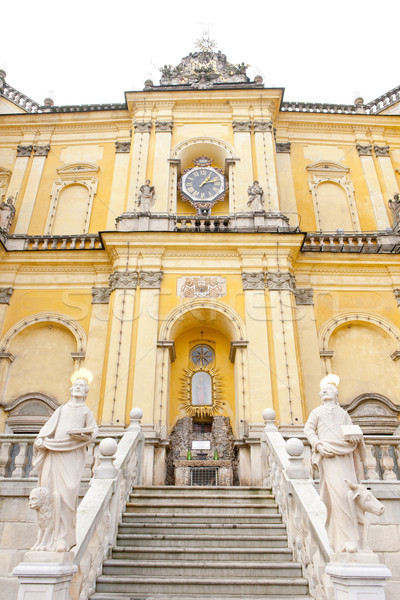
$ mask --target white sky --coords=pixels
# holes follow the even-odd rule
[[[8,83],[40,103],[52,91],[56,104],[72,104],[124,102],[124,91],[142,89],[148,75],[158,84],[160,76],[158,68],[167,63],[176,66],[182,57],[195,50],[195,40],[201,37],[204,21],[210,23],[210,35],[231,63],[249,63],[248,75],[253,79],[255,73],[263,74],[265,87],[285,87],[285,100],[314,101],[350,104],[358,94],[368,102],[400,84],[400,74],[393,66],[398,65],[400,0],[373,1],[369,0],[246,0],[148,1],[129,0],[52,0],[37,2],[30,0],[5,0],[1,10],[0,49],[0,66],[6,70]]]

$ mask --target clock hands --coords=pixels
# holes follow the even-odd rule
[[[201,183],[200,183],[199,187],[201,187],[205,184],[210,180],[211,174],[209,174],[207,178]]]

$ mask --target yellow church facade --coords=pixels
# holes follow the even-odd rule
[[[165,455],[172,429],[180,419],[190,416],[200,424],[217,415],[227,416],[240,449],[240,483],[257,483],[258,474],[251,474],[264,408],[274,408],[282,431],[300,431],[311,410],[319,403],[319,380],[328,372],[341,376],[340,401],[369,432],[394,433],[398,422],[400,378],[400,239],[397,213],[400,161],[400,100],[397,89],[369,104],[358,98],[353,106],[284,102],[282,89],[266,87],[260,78],[249,82],[242,65],[231,66],[222,54],[203,49],[185,58],[178,68],[164,67],[160,86],[147,81],[142,91],[126,92],[124,104],[57,107],[48,98],[42,107],[11,87],[0,72],[0,192],[1,196],[0,297],[0,430],[7,433],[35,433],[56,407],[68,400],[69,377],[74,369],[83,365],[94,374],[87,402],[103,431],[120,432],[127,426],[132,407],[143,409],[142,426],[148,441],[150,482],[165,482]]]

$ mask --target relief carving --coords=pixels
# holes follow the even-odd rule
[[[155,124],[156,132],[172,132],[173,124],[172,120],[167,122],[156,122]]]
[[[356,148],[358,152],[359,156],[372,156],[372,145],[364,145],[356,144]]]
[[[273,125],[271,121],[267,122],[261,121],[255,121],[254,123],[253,121],[254,131],[257,132],[263,132],[272,131],[272,129]]]
[[[378,158],[378,156],[388,157],[389,155],[389,146],[380,146],[374,145],[374,150],[375,154]]]
[[[291,142],[277,142],[276,145],[276,152],[279,153],[290,153],[291,147]]]
[[[237,121],[233,121],[232,124],[234,132],[250,132],[251,130],[251,122],[249,121],[241,122]]]
[[[262,272],[242,272],[242,280],[243,290],[261,290],[265,289],[265,274]]]
[[[139,274],[139,284],[140,288],[145,289],[161,289],[161,283],[163,276],[163,271],[141,271]]]
[[[107,287],[92,287],[92,304],[108,304],[109,302],[111,292],[111,288]]]
[[[398,288],[393,290],[396,301],[398,306],[400,307],[400,289]]]
[[[13,288],[11,287],[6,287],[4,288],[0,288],[0,304],[8,304],[10,303],[10,299],[13,292]]]
[[[135,122],[134,125],[135,133],[149,133],[151,130],[151,125],[152,125],[151,121],[147,121],[149,122]]]
[[[116,153],[129,153],[130,151],[131,146],[131,142],[129,141],[116,141],[115,144],[115,149]]]
[[[293,290],[295,287],[295,278],[293,274],[289,273],[276,272],[274,273],[267,273],[267,285],[270,290]]]
[[[10,196],[5,203],[3,200],[0,205],[0,231],[8,233],[13,221],[15,214],[15,207],[13,203],[13,196]]]
[[[36,145],[33,147],[34,155],[37,156],[47,156],[50,150],[50,144],[48,144],[46,145],[40,146]]]
[[[109,280],[109,284],[112,291],[116,289],[136,289],[138,281],[138,273],[134,271],[131,272],[127,270],[125,271],[116,271],[110,275]]]
[[[31,154],[33,149],[33,145],[25,145],[27,146],[22,145],[18,145],[17,148],[17,157],[30,157]]]
[[[226,295],[226,279],[221,277],[210,277],[200,276],[198,277],[190,277],[182,278],[183,280],[180,286],[180,291],[178,288],[178,294],[184,298],[205,298],[203,297],[216,298]]]
[[[311,288],[298,288],[293,290],[293,291],[295,298],[296,305],[313,305],[313,289]]]

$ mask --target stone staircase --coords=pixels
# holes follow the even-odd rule
[[[97,578],[96,592],[90,596],[91,600],[192,600],[196,599],[219,600],[310,600],[307,581],[303,578],[300,564],[293,562],[292,553],[288,546],[285,528],[270,490],[263,488],[237,487],[138,487],[131,495],[118,530],[117,544],[112,551],[112,557],[104,562],[102,575]]]

